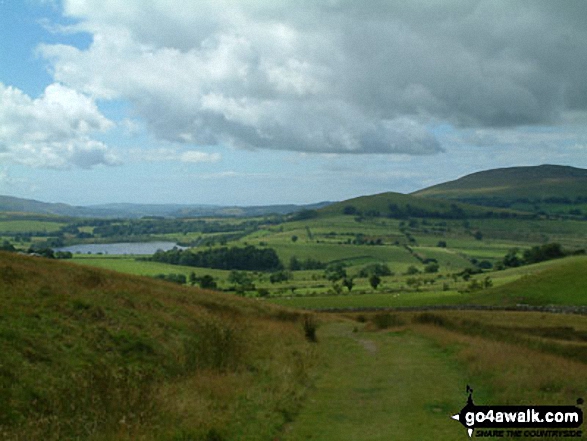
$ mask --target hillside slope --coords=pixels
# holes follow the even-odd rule
[[[117,203],[83,206],[74,206],[62,203],[49,203],[33,200],[0,195],[0,212],[7,212],[28,213],[74,217],[121,218],[138,218],[148,216],[175,217],[250,217],[274,214],[287,214],[306,209],[318,209],[331,203],[329,202],[322,202],[306,205],[285,204],[281,205],[253,206],[230,206],[187,204],[151,204]]]
[[[376,217],[380,216],[397,218],[418,217],[457,218],[500,216],[505,217],[523,215],[524,213],[501,209],[494,209],[466,204],[454,201],[448,201],[390,192],[359,197],[332,204],[317,211],[323,215],[336,215],[341,214],[369,216]]]
[[[553,262],[544,270],[532,275],[524,276],[513,282],[485,290],[467,299],[466,303],[477,304],[485,304],[501,306],[512,306],[520,304],[524,304],[536,306],[557,305],[587,306],[587,292],[584,274],[587,267],[587,257],[582,256],[561,259]]]
[[[563,200],[567,199],[573,201],[580,197],[587,201],[587,170],[568,166],[550,165],[542,165],[540,166],[501,168],[474,173],[460,178],[456,180],[440,184],[417,191],[411,194],[421,197],[445,199],[476,203],[484,202],[487,206],[493,201],[497,205],[501,200],[510,202],[523,199],[534,201],[557,200]]]
[[[305,339],[300,314],[239,298],[57,261],[0,252],[0,431],[3,439],[38,439],[51,440],[82,439],[271,439],[298,408],[306,386],[312,347]]]

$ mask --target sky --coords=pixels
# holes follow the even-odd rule
[[[587,2],[539,0],[367,0],[124,0],[0,0],[0,195],[80,205],[120,202],[237,205],[299,204],[338,200],[390,191],[407,193],[478,171],[502,167],[556,164],[587,168]]]

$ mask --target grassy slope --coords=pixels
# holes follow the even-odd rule
[[[462,372],[449,354],[431,342],[411,332],[373,333],[352,333],[352,323],[337,323],[326,326],[321,333],[326,353],[325,357],[330,363],[324,367],[315,391],[295,422],[286,430],[283,439],[287,441],[294,441],[311,439],[322,440],[358,441],[363,440],[455,440],[464,439],[464,429],[448,417],[463,406],[463,385],[467,383],[466,373]]]
[[[458,200],[463,200],[473,198],[497,198],[507,200],[522,198],[527,198],[531,199],[553,197],[565,197],[574,198],[578,196],[587,196],[587,170],[572,167],[544,165],[535,167],[517,167],[489,170],[476,173],[451,181],[420,190],[412,194],[417,196]]]
[[[587,349],[583,336],[587,325],[585,317],[541,313],[445,311],[432,313],[359,314],[349,315],[366,324],[348,322],[330,323],[321,328],[319,335],[323,346],[325,363],[320,367],[321,374],[301,413],[279,439],[293,441],[313,439],[366,441],[396,439],[438,440],[467,439],[465,429],[449,417],[459,411],[466,402],[465,385],[473,386],[475,403],[479,405],[572,404],[584,393]]]
[[[389,208],[390,204],[395,204],[400,210],[405,210],[407,205],[430,212],[444,213],[449,214],[453,207],[460,208],[468,217],[483,215],[489,211],[486,207],[482,207],[450,201],[445,201],[391,192],[381,193],[381,194],[359,197],[333,204],[319,210],[322,215],[342,214],[345,208],[351,206],[364,213],[371,211],[377,211],[384,215],[389,212]],[[514,213],[509,210],[493,209],[495,213],[505,212]]]
[[[0,253],[0,432],[4,439],[269,439],[296,410],[307,379],[311,348],[305,341],[298,314],[233,297],[51,260]]]
[[[470,302],[478,304],[507,305],[525,304],[534,305],[587,305],[587,293],[584,275],[587,268],[587,257],[575,257],[555,261],[544,270],[535,274],[522,277],[510,283],[486,290],[471,297]]]
[[[430,288],[422,287],[422,291],[407,290],[403,292],[383,292],[363,294],[357,294],[355,289],[352,295],[347,294],[338,296],[307,296],[272,298],[271,302],[283,306],[312,309],[346,308],[350,309],[369,308],[421,307],[443,305],[473,304],[503,306],[513,306],[519,304],[526,304],[538,306],[551,305],[587,305],[587,296],[582,275],[587,267],[587,257],[581,256],[549,261],[502,271],[483,273],[472,277],[480,282],[487,276],[491,278],[494,287],[475,293],[456,292],[467,287],[468,282],[461,282],[457,285],[449,278],[445,278]],[[449,283],[449,291],[442,290],[442,283]]]

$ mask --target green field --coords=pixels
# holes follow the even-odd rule
[[[191,244],[194,252],[249,246],[274,250],[284,266],[281,272],[248,271],[243,273],[145,260],[148,256],[77,254],[65,261],[0,252],[0,438],[11,440],[155,440],[174,441],[285,440],[466,439],[464,427],[449,418],[466,404],[466,385],[473,385],[476,404],[573,404],[584,395],[587,370],[587,316],[521,311],[432,310],[434,306],[587,307],[586,271],[587,222],[576,218],[503,214],[504,218],[484,216],[486,209],[390,193],[346,202],[300,215],[229,219],[81,219],[5,214],[0,215],[1,245],[23,251],[79,243],[168,240]],[[505,255],[522,259],[527,249],[558,242],[567,256],[530,264],[521,260],[510,266]],[[185,275],[187,287],[152,279],[155,275]],[[293,257],[302,262],[310,259],[322,269],[289,270]],[[424,216],[388,217],[390,210],[424,210]],[[202,276],[213,277],[217,291],[201,290]],[[418,307],[417,311],[389,312],[384,308]],[[368,271],[390,269],[376,281]],[[345,274],[329,278],[335,266]],[[337,308],[337,313],[306,311]]]
[[[30,220],[0,220],[0,234],[11,234],[31,232],[44,232],[49,233],[58,231],[62,227],[66,225],[66,223],[48,221]]]

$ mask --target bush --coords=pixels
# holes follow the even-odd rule
[[[198,279],[201,288],[204,289],[210,289],[212,290],[217,289],[217,284],[213,277],[213,276],[206,274]]]
[[[290,280],[292,277],[290,272],[288,271],[279,271],[271,274],[269,279],[272,284],[277,283],[284,282]]]
[[[314,317],[309,315],[304,316],[304,332],[306,340],[313,343],[317,343],[317,337],[316,333],[317,329],[317,323]]]
[[[393,274],[388,265],[379,263],[374,263],[376,264],[371,264],[366,266],[361,269],[358,276],[364,278],[366,278],[374,274],[381,277],[385,276],[389,276],[393,275]]]
[[[535,263],[558,258],[563,257],[567,254],[563,250],[561,245],[557,243],[551,243],[540,246],[535,246],[528,250],[524,251],[523,256],[524,263],[529,264]]]
[[[187,280],[186,276],[182,274],[176,274],[172,273],[170,274],[157,274],[154,278],[182,285],[186,284]]]
[[[396,315],[388,313],[381,313],[375,315],[372,320],[372,321],[378,329],[386,329],[391,327],[404,325],[406,323]]]
[[[378,286],[379,286],[381,282],[381,279],[378,275],[374,274],[369,277],[369,282],[372,288],[376,290]]]
[[[438,272],[439,268],[439,264],[435,262],[434,262],[427,264],[424,270],[427,273],[434,273]]]
[[[259,297],[264,298],[266,298],[270,296],[269,290],[265,288],[259,288],[257,292],[258,292]]]
[[[443,317],[433,313],[425,312],[426,313],[421,313],[413,317],[412,322],[422,324],[429,324],[442,327],[447,327],[447,321]]]
[[[420,272],[417,267],[416,267],[413,265],[411,265],[407,270],[405,274],[408,275],[412,275],[417,274]]]

